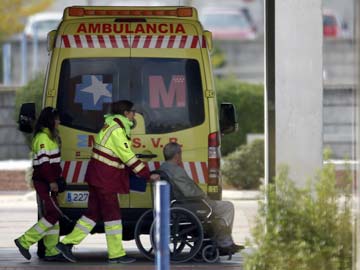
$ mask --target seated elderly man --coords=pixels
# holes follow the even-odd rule
[[[231,253],[236,253],[245,247],[235,244],[231,235],[232,234],[232,230],[234,218],[234,207],[232,203],[228,201],[218,201],[209,199],[199,186],[189,177],[184,169],[180,165],[182,162],[182,153],[181,146],[175,142],[171,142],[166,145],[163,150],[165,161],[160,167],[160,171],[164,171],[171,180],[173,193],[175,198],[195,199],[194,198],[204,199],[211,205],[213,212],[213,218],[216,228],[214,228],[217,233],[216,240],[222,254]]]

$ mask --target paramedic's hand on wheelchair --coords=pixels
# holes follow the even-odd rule
[[[150,175],[150,182],[155,182],[160,180],[160,175],[155,173],[154,173]]]

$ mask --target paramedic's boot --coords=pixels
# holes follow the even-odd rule
[[[95,221],[92,220],[84,215],[77,221],[77,222],[72,232],[64,237],[61,242],[60,242],[56,245],[56,249],[69,261],[72,262],[76,262],[76,257],[73,255],[71,250],[73,245],[77,245],[78,244],[89,234],[96,224]]]
[[[28,260],[29,260],[31,259],[31,255],[29,251],[29,249],[27,249],[21,245],[20,241],[18,240],[20,239],[15,239],[14,241],[16,246],[17,246],[21,254]]]
[[[126,255],[124,255],[124,256],[116,258],[108,259],[108,262],[111,264],[118,264],[116,263],[128,264],[132,263],[136,261],[136,259],[128,256]]]
[[[45,256],[44,259],[44,261],[51,262],[60,262],[67,261],[64,256],[60,253],[56,254],[58,255]]]
[[[18,248],[20,252],[25,258],[29,260],[31,259],[31,255],[29,251],[30,246],[42,239],[45,234],[53,225],[44,218],[41,218],[35,225],[28,230],[20,237],[14,240],[15,244]]]
[[[105,231],[106,235],[106,239],[108,248],[108,258],[109,256],[108,262],[111,264],[121,263],[126,264],[132,263],[136,261],[135,259],[127,256],[125,251],[122,245],[122,229],[123,229],[121,220],[114,220],[112,221],[108,221],[104,222]]]
[[[76,258],[73,254],[71,248],[72,250],[72,245],[68,244],[64,244],[60,242],[56,245],[56,248],[62,255],[67,261],[75,263],[76,262]]]

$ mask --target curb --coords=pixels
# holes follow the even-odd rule
[[[249,191],[239,190],[223,190],[223,199],[226,200],[262,200],[263,198],[262,193],[259,191],[253,190]]]

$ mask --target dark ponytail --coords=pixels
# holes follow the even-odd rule
[[[58,133],[56,129],[55,128],[55,119],[59,118],[59,113],[56,108],[49,107],[45,107],[41,112],[37,120],[35,127],[34,133],[34,137],[40,132],[41,132],[43,128],[48,128],[50,131],[53,140],[58,140]]]
[[[133,109],[134,103],[130,101],[126,100],[119,100],[121,101],[117,101],[111,104],[111,114],[119,114],[124,115],[125,111],[129,111]]]

